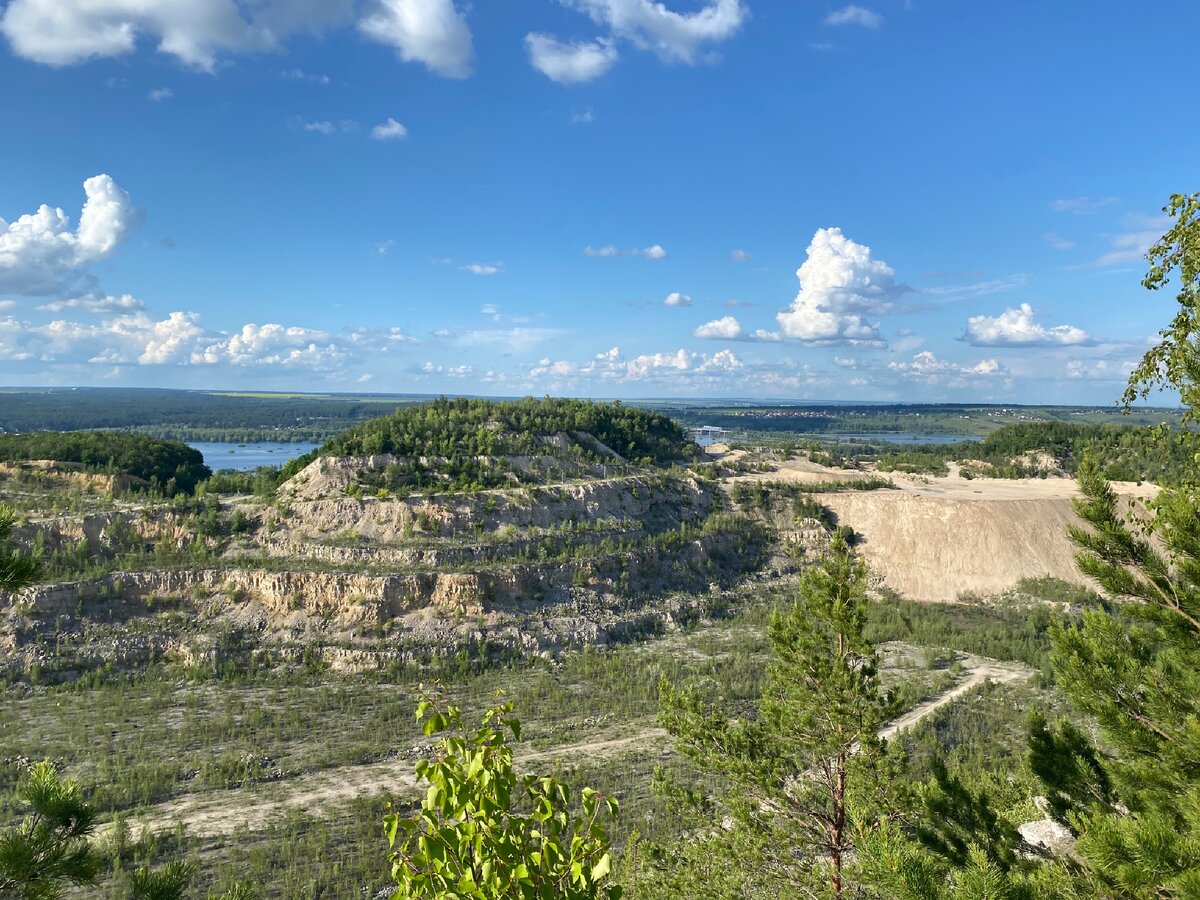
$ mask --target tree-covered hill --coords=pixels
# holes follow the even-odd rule
[[[995,431],[982,440],[943,445],[918,445],[882,452],[879,459],[881,471],[944,471],[946,460],[958,460],[966,470],[995,477],[1023,478],[1046,474],[1040,462],[1027,455],[1045,454],[1053,459],[1065,474],[1075,475],[1086,456],[1097,462],[1106,478],[1119,481],[1150,481],[1165,485],[1177,484],[1195,467],[1184,445],[1177,440],[1178,432],[1168,429],[1165,433],[1149,425],[1106,425],[1058,422],[1008,424]]]
[[[603,454],[575,436],[587,433],[634,464],[663,464],[693,457],[694,446],[682,428],[665,414],[614,403],[549,398],[512,401],[460,398],[441,398],[430,403],[401,408],[390,414],[352,427],[313,452],[290,463],[283,475],[294,474],[318,456],[362,456],[388,453],[402,457],[437,457],[452,458],[522,456],[554,453],[544,439],[564,434],[575,441],[572,451],[600,460]]]
[[[13,435],[0,434],[0,461],[52,460],[65,463],[76,463],[90,471],[127,474],[161,486],[170,493],[177,491],[191,492],[198,482],[212,475],[200,452],[180,442],[163,440],[142,435],[92,431],[88,432],[37,432]]]
[[[1067,473],[1075,474],[1085,456],[1093,458],[1102,468],[1106,477],[1113,480],[1135,481],[1144,479],[1162,483],[1174,483],[1193,464],[1184,445],[1148,426],[1092,425],[1051,422],[1009,425],[993,433],[971,449],[966,456],[992,462],[999,466],[1009,465],[1013,459],[1030,452],[1043,452],[1055,458]]]

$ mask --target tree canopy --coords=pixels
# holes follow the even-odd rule
[[[211,472],[200,452],[180,442],[164,440],[141,435],[102,431],[79,432],[35,432],[19,434],[0,435],[0,461],[52,460],[67,463],[76,463],[90,471],[131,475],[167,488],[169,481],[177,491],[191,493],[198,482],[210,476]]]

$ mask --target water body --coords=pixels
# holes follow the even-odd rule
[[[906,445],[927,444],[951,444],[963,441],[982,441],[982,436],[970,435],[924,434],[899,432],[893,433],[791,433],[779,432],[774,434],[780,439],[811,440],[834,442],[847,442],[870,443],[887,442]],[[733,434],[725,437],[699,437],[694,439],[696,443],[703,447],[732,440],[737,441],[742,440]]]
[[[887,442],[897,444],[950,444],[966,441],[981,441],[983,436],[969,435],[928,434],[896,432],[894,433],[816,433],[803,435],[803,437],[829,441]]]
[[[292,459],[314,449],[319,445],[306,442],[254,442],[242,444],[225,442],[188,442],[190,446],[200,451],[203,455],[205,464],[215,471],[221,469],[252,470],[262,466],[282,466]]]

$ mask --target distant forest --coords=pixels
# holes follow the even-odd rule
[[[102,429],[134,430],[176,440],[252,441],[261,440],[322,441],[346,429],[349,425],[378,416],[402,404],[420,402],[420,398],[350,395],[243,394],[159,389],[79,389],[0,392],[0,433]]]
[[[191,493],[199,482],[209,477],[211,473],[200,452],[179,442],[161,440],[145,435],[85,432],[38,432],[16,435],[0,435],[0,461],[51,460],[67,463],[75,463],[90,471],[114,474],[127,474],[144,480],[170,494],[180,492]]]
[[[1118,422],[1129,426],[1179,422],[1180,409],[1143,407],[1125,413],[1114,407],[1037,406],[970,404],[830,404],[784,403],[736,406],[714,402],[708,406],[663,404],[657,406],[689,427],[704,425],[726,428],[739,438],[751,440],[761,437],[774,441],[787,435],[915,433],[929,435],[983,436],[1010,424],[1060,422],[1076,424],[1097,424]]]

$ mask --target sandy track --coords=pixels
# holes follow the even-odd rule
[[[964,681],[950,689],[922,703],[878,731],[879,738],[890,739],[914,726],[944,706],[980,687],[987,681],[998,683],[1008,683],[1029,678],[1036,673],[1032,668],[1018,663],[1005,662],[967,654],[959,654],[959,660],[969,675]]]
[[[253,831],[262,829],[282,815],[294,810],[323,818],[358,796],[371,796],[387,791],[399,795],[415,793],[416,783],[413,771],[415,760],[402,755],[379,762],[338,767],[305,775],[286,781],[264,783],[248,788],[188,795],[155,806],[130,819],[135,832],[148,827],[158,831],[182,822],[190,835],[204,837],[214,837],[231,833],[241,826]],[[514,763],[520,768],[527,768],[534,764],[559,761],[569,757],[606,758],[637,750],[667,749],[671,739],[661,728],[644,728],[620,737],[601,738],[540,750],[515,750]]]
[[[280,782],[260,784],[253,787],[185,796],[153,807],[131,819],[135,832],[142,828],[164,829],[181,822],[192,836],[211,838],[229,834],[242,826],[252,831],[261,830],[287,812],[297,811],[325,818],[356,797],[371,796],[387,791],[400,795],[415,793],[414,759],[398,757],[379,762],[339,767]],[[513,759],[518,768],[526,770],[538,763],[552,763],[574,758],[609,758],[632,752],[657,752],[669,750],[672,740],[662,728],[639,726],[633,732],[619,736],[603,736],[576,743],[537,750],[517,748]],[[967,674],[965,681],[917,706],[879,731],[880,736],[889,739],[913,726],[946,705],[976,689],[987,680],[1006,683],[1030,677],[1034,670],[1024,666],[960,653],[959,658]]]

